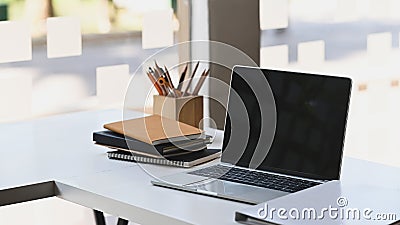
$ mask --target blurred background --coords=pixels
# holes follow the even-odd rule
[[[167,9],[172,7],[176,7],[176,0],[149,0],[144,2],[137,0],[72,0],[68,1],[56,0],[1,0],[0,3],[2,11],[1,16],[2,20],[25,20],[30,22],[32,26],[32,37],[41,37],[46,35],[45,25],[45,21],[48,17],[65,16],[73,16],[79,18],[83,34],[98,34],[122,32],[133,31],[140,31],[142,27],[142,17],[145,12]]]
[[[177,0],[34,0],[0,0],[0,123],[18,122],[60,114],[86,110],[122,107],[124,93],[114,90],[125,90],[131,75],[146,77],[140,72],[134,73],[140,64],[148,57],[163,48],[179,42],[178,33],[190,25],[190,40],[205,40],[210,36],[207,21],[209,11],[208,4],[213,0],[182,1],[190,4],[191,22],[184,17],[178,18]],[[259,6],[260,43],[256,43],[259,49],[259,62],[261,67],[275,67],[283,69],[304,70],[320,73],[336,74],[353,78],[353,90],[345,144],[345,155],[400,167],[400,139],[396,137],[400,132],[400,63],[399,35],[400,31],[400,0],[252,0]],[[11,212],[0,209],[0,223],[9,217],[9,224],[44,224],[41,220],[37,223],[18,222]],[[92,217],[83,222],[71,222],[66,224],[88,224]],[[242,33],[231,33],[226,35],[249,37]],[[178,59],[177,52],[169,56]],[[242,20],[247,20],[246,15],[240,15]],[[152,35],[155,29],[161,35]]]

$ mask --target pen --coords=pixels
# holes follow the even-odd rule
[[[155,66],[156,72],[157,70],[161,77],[164,73],[165,73],[162,68],[158,66],[157,62],[155,60]]]
[[[181,73],[178,86],[177,89],[181,91],[183,83],[185,79],[186,73],[188,68],[188,64],[190,63],[186,63],[186,66],[182,73]]]
[[[192,94],[193,95],[197,95],[199,92],[202,86],[203,85],[206,78],[210,71],[210,70],[205,71],[207,70],[205,70],[202,74]]]
[[[149,67],[149,71],[157,80],[159,77],[159,76],[158,72],[154,71],[153,68]]]
[[[191,85],[191,83],[195,74],[197,70],[199,65],[199,60],[198,63],[197,63],[193,72],[191,76],[187,86],[184,92],[183,91],[183,96],[186,96],[187,92],[189,89]]]
[[[166,66],[164,66],[165,72],[166,77],[169,85],[172,90],[173,90],[175,97],[180,97],[181,93],[182,92],[180,92],[175,88],[170,75],[168,70]]]
[[[158,80],[162,75],[162,73],[160,73],[160,71],[156,68],[153,69],[152,67],[151,70],[155,75],[155,76]]]
[[[164,66],[165,72],[165,73],[167,80],[172,87],[173,88],[175,89],[171,78],[168,70],[166,66]]]

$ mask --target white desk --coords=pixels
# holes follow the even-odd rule
[[[234,217],[234,211],[250,205],[209,197],[154,186],[150,184],[151,177],[135,164],[131,163],[108,160],[105,154],[107,149],[94,145],[92,141],[92,131],[101,130],[104,123],[123,119],[121,111],[110,110],[106,111],[83,112],[45,118],[33,121],[0,125],[1,156],[0,161],[0,205],[56,195],[60,198],[142,224],[235,224]],[[400,189],[400,169],[350,158],[344,158],[342,173],[343,182],[355,184],[371,184],[381,186],[391,186]],[[162,168],[165,174],[178,172],[179,168],[152,166],[158,168]],[[41,185],[36,184],[44,181],[50,181]],[[29,187],[23,185],[35,184]],[[10,189],[23,186],[22,188]]]

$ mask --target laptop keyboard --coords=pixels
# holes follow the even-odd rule
[[[209,167],[189,172],[189,174],[207,177],[228,181],[250,185],[266,188],[282,191],[288,192],[292,193],[298,191],[320,184],[316,182],[289,177],[255,171],[246,170],[234,167],[230,167],[221,165],[217,165]]]

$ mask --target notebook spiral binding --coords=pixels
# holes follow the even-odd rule
[[[119,153],[109,152],[108,154],[107,152],[108,158],[112,159],[116,159],[133,162],[142,163],[152,164],[163,165],[172,166],[185,167],[185,166],[183,161],[172,161],[162,158],[153,158],[138,156],[121,154]]]

